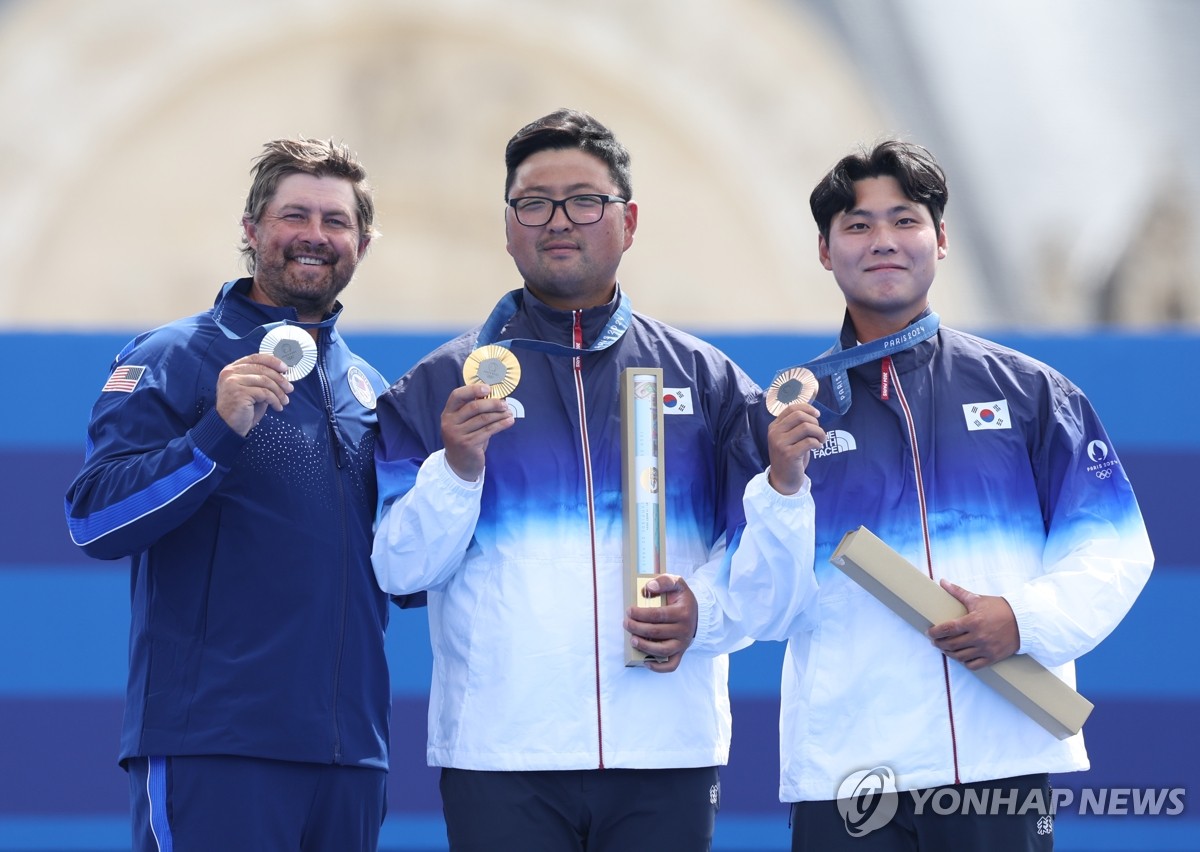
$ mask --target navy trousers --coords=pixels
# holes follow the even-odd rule
[[[624,769],[562,771],[514,771],[500,772],[442,769],[440,784],[451,852],[706,852],[710,850],[720,795],[718,768],[714,767],[652,770]]]
[[[139,757],[128,761],[134,852],[375,852],[386,807],[386,771],[366,768],[302,763],[227,756]]]

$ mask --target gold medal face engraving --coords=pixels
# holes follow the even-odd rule
[[[818,382],[812,371],[802,367],[795,367],[780,373],[768,388],[765,395],[765,404],[770,412],[777,416],[785,411],[788,406],[792,404],[811,401],[818,389]]]
[[[477,375],[480,381],[490,385],[499,384],[503,382],[507,377],[508,371],[504,363],[497,358],[485,358],[478,366]]]
[[[288,366],[284,376],[290,381],[296,381],[308,375],[315,365],[317,358],[317,346],[310,333],[303,329],[288,325],[283,325],[270,330],[264,337],[260,345],[259,353],[276,356]]]
[[[518,385],[521,374],[520,365],[515,355],[507,348],[496,345],[486,345],[475,350],[468,356],[463,368],[463,379],[468,384],[484,383],[490,386],[490,398],[504,398],[511,394]]]

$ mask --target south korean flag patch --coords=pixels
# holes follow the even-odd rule
[[[963,411],[968,431],[1000,429],[1011,429],[1007,402],[1004,398],[994,401],[963,404]]]
[[[690,388],[664,388],[662,395],[662,408],[664,415],[684,415],[693,413],[692,394]]]

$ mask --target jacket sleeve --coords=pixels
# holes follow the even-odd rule
[[[807,481],[800,494],[783,497],[766,482],[767,430],[772,418],[763,403],[761,391],[736,369],[731,379],[740,392],[726,396],[737,401],[720,432],[718,454],[727,461],[721,468],[720,492],[724,507],[718,522],[723,526],[722,547],[714,549],[714,558],[699,569],[690,582],[697,599],[699,613],[697,633],[691,648],[704,652],[721,653],[738,649],[757,639],[783,639],[789,634],[791,622],[816,587],[812,567],[814,543],[814,511]]]
[[[1121,621],[1148,580],[1154,559],[1147,531],[1131,485],[1094,410],[1078,389],[1068,385],[1055,394],[1055,404],[1040,444],[1032,448],[1047,529],[1043,574],[1006,597],[1017,619],[1021,642],[1020,652],[1029,654],[1050,667],[1074,660],[1096,647]]]
[[[406,595],[442,585],[456,572],[466,552],[479,516],[483,477],[475,483],[467,483],[457,477],[445,462],[443,450],[437,450],[420,464],[414,477],[408,477],[396,467],[411,467],[411,462],[401,466],[389,465],[376,456],[382,494],[384,477],[389,478],[389,489],[396,495],[381,508],[374,539],[372,562],[378,583],[385,592],[394,595]],[[401,485],[404,478],[412,480],[408,488]]]
[[[440,412],[446,401],[436,381],[419,365],[379,399],[378,411],[380,435],[375,448],[379,501],[372,556],[373,567],[380,587],[391,595],[406,595],[443,585],[458,570],[470,544],[480,512],[483,478],[474,483],[463,482],[448,466],[441,443],[440,420],[429,412]],[[453,386],[453,382],[444,388],[446,396]],[[414,411],[421,419],[409,416]]]
[[[807,477],[798,493],[791,495],[778,494],[768,483],[768,471],[757,475],[747,486],[744,499],[745,523],[737,532],[719,573],[712,582],[698,584],[697,598],[708,603],[701,605],[701,613],[709,613],[703,632],[706,644],[723,641],[730,645],[730,638],[740,636],[755,640],[783,641],[806,626],[818,589],[813,566],[815,550],[814,507]]]
[[[199,400],[196,391],[200,366],[183,346],[164,344],[160,337],[140,338],[124,350],[113,365],[146,367],[132,390],[103,390],[94,406],[88,428],[85,464],[67,491],[65,509],[71,539],[90,556],[110,560],[143,551],[188,519],[219,486],[245,440],[227,426],[213,407]]]

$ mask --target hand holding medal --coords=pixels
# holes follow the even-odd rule
[[[512,403],[504,399],[516,387],[520,377],[520,367],[514,355],[505,347],[489,345],[478,348],[467,357],[463,370],[465,386],[457,387],[450,393],[441,420],[446,463],[457,476],[468,482],[477,481],[484,469],[488,445],[494,435],[512,426],[515,422]]]
[[[826,436],[819,423],[819,413],[809,406],[817,391],[818,381],[811,371],[803,367],[794,367],[781,372],[770,385],[765,395],[765,405],[777,419],[768,427],[768,442],[770,466],[768,480],[775,490],[785,495],[797,493],[804,481],[806,468],[812,452],[824,443]]]

